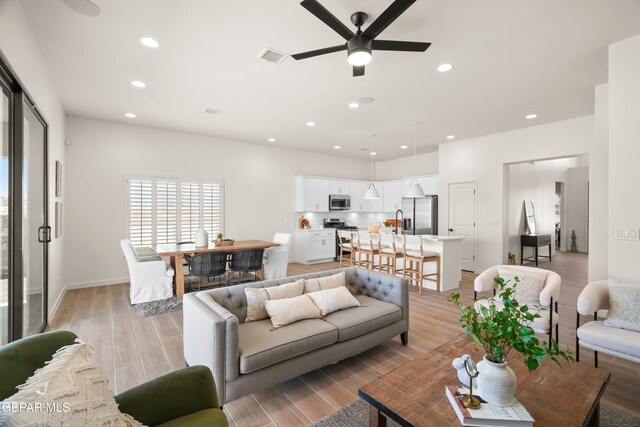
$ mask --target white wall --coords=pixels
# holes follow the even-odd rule
[[[506,261],[508,248],[507,229],[504,219],[504,190],[506,179],[505,164],[574,156],[589,152],[595,138],[593,115],[477,138],[440,145],[439,156],[439,234],[447,234],[448,224],[448,188],[450,183],[477,180],[477,222],[476,269],[481,270]],[[607,225],[591,223],[592,227]],[[591,180],[598,180],[597,176],[591,176]]]
[[[535,210],[537,234],[550,234],[555,240],[555,182],[565,182],[565,200],[569,199],[569,171],[579,164],[579,158],[573,157],[539,162],[528,162],[509,165],[508,193],[509,214],[509,251],[516,254],[518,262],[520,262],[520,235],[528,233],[523,204],[524,200],[533,202]],[[586,218],[587,206],[578,206],[574,208],[565,201],[565,209],[567,213],[567,223],[577,224],[580,218]],[[565,236],[562,236],[563,248],[567,247],[567,225],[562,226]],[[534,248],[525,248],[524,258],[532,258]],[[582,241],[586,230],[586,220],[583,225],[583,233],[578,241]],[[539,252],[545,256],[548,250],[542,247]],[[552,255],[556,252],[555,244],[552,244]],[[584,185],[588,175],[584,175]]]
[[[638,164],[640,157],[640,77],[640,35],[610,45],[609,50],[609,214],[610,223],[609,234],[610,238],[609,253],[609,276],[619,280],[640,281],[640,270],[637,263],[640,258],[640,241],[618,240],[613,239],[613,229],[618,226],[640,230],[640,201],[638,197],[640,186],[640,168]]]
[[[608,174],[609,168],[609,156],[608,152],[609,146],[609,84],[595,87],[595,134],[594,144],[590,152],[590,175],[600,178],[589,182],[590,189],[589,200],[589,212],[592,224],[589,228],[589,249],[590,253],[588,275],[589,281],[600,280],[608,278],[609,236],[609,178]]]
[[[67,136],[71,142],[67,149],[65,211],[66,215],[65,280],[66,285],[79,285],[117,283],[127,276],[127,270],[119,245],[119,240],[126,237],[126,207],[125,178],[130,175],[183,177],[224,178],[225,204],[225,236],[237,239],[271,239],[277,231],[294,232],[295,175],[325,176],[352,179],[368,179],[370,162],[329,155],[324,155],[264,145],[244,143],[209,137],[71,116],[67,118]]]
[[[375,178],[380,181],[400,179],[405,177],[425,175],[437,174],[439,169],[439,153],[436,151],[417,155],[415,162],[417,173],[414,173],[414,160],[413,156],[378,162],[375,163]]]
[[[49,218],[52,225],[54,216],[54,203],[55,161],[60,160],[64,165],[65,161],[64,139],[65,131],[65,123],[64,112],[57,92],[51,78],[43,57],[20,1],[16,0],[0,0],[0,49],[7,58],[18,77],[24,85],[49,125],[49,157],[48,161],[49,181]],[[63,288],[63,238],[53,239],[49,247],[49,293],[48,297],[49,313],[49,319],[52,318],[54,306],[61,295]]]

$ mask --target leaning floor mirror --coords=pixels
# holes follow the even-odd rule
[[[528,231],[528,235],[536,235],[535,209],[532,201],[524,201],[524,208],[526,219]]]

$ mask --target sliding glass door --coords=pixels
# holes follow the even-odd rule
[[[47,124],[0,51],[0,53],[0,232],[0,345],[43,331],[47,322],[47,272],[48,244],[51,232],[48,226],[47,173]]]

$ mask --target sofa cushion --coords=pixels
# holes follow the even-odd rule
[[[317,308],[320,312],[321,316],[325,316],[336,311],[358,306],[360,305],[356,298],[355,298],[345,286],[341,287],[314,292],[306,294]]]
[[[582,342],[594,345],[601,348],[608,349],[640,359],[640,333],[635,331],[605,326],[603,321],[592,321],[579,327],[577,331],[578,338]]]
[[[265,301],[265,308],[270,317],[273,328],[279,328],[301,320],[317,318],[322,317],[319,310],[306,293],[297,297]]]
[[[334,326],[320,319],[312,319],[304,320],[273,330],[271,321],[268,319],[244,323],[238,326],[240,363],[240,374],[246,374],[280,362],[335,343],[338,337],[338,332]]]
[[[204,410],[178,418],[158,425],[158,427],[181,427],[185,426],[194,427],[224,427],[228,426],[228,421],[223,411],[217,408],[213,408]]]
[[[265,302],[269,300],[275,300],[295,297],[303,294],[305,281],[302,279],[295,282],[281,285],[262,288],[254,288],[248,287],[244,289],[247,303],[247,314],[245,322],[260,320],[269,317],[265,307]]]
[[[546,270],[529,269],[525,270],[517,267],[498,266],[498,276],[507,282],[505,288],[512,288],[515,284],[515,276],[520,280],[515,288],[513,298],[517,300],[520,305],[528,305],[540,302],[540,294],[543,290],[548,273]]]
[[[345,278],[346,276],[344,271],[340,272],[340,273],[324,277],[306,279],[305,282],[304,288],[305,293],[313,292],[345,286],[346,284]]]
[[[608,316],[604,324],[606,326],[621,328],[630,330],[640,332],[640,284],[621,282],[614,280],[609,280],[609,309]]]
[[[339,342],[348,340],[365,334],[401,320],[402,316],[402,312],[400,307],[394,304],[386,302],[362,295],[359,295],[355,297],[361,305],[360,307],[355,307],[335,312],[330,314],[325,317],[326,322],[336,327]]]

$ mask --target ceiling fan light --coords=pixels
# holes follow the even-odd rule
[[[366,200],[376,200],[381,198],[379,193],[374,184],[372,183],[371,182],[369,187],[365,193],[364,198]]]
[[[425,197],[425,193],[416,179],[413,179],[413,180],[407,193],[404,197],[411,198],[418,198]]]
[[[356,66],[360,66],[368,64],[372,58],[371,52],[363,48],[349,53],[348,60],[349,64]]]

